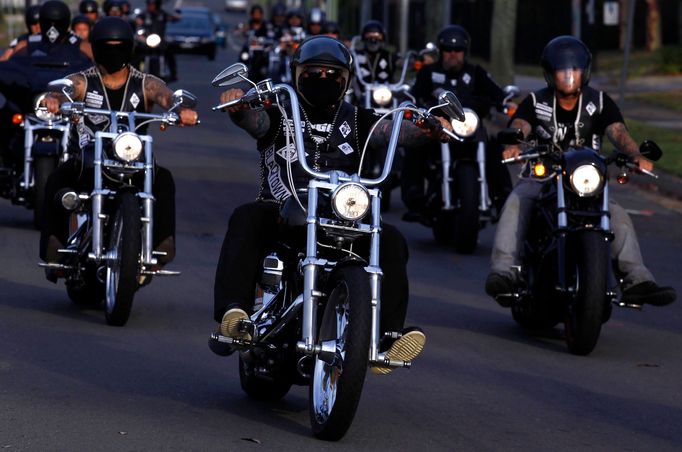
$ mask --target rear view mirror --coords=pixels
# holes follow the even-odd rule
[[[73,101],[71,97],[74,92],[73,82],[69,79],[63,78],[65,79],[60,79],[54,80],[48,83],[47,87],[49,92],[56,93],[60,93],[65,95],[69,100]]]
[[[174,92],[172,96],[171,101],[173,105],[172,109],[179,107],[192,109],[196,107],[197,103],[197,97],[188,91],[180,89]]]
[[[235,63],[222,71],[215,77],[211,83],[215,87],[223,87],[228,86],[247,80],[248,68],[242,63]]]
[[[498,140],[501,144],[508,145],[513,145],[518,144],[523,141],[524,137],[521,129],[515,128],[508,128],[500,131],[497,136]]]
[[[511,98],[515,97],[519,95],[520,91],[519,87],[514,85],[506,85],[503,90],[506,96],[507,96]]]
[[[443,91],[438,97],[438,101],[442,106],[443,111],[450,117],[459,121],[464,121],[465,117],[462,105],[461,104],[455,94],[449,91]]]
[[[662,151],[658,145],[654,142],[649,140],[644,140],[640,146],[640,153],[648,159],[652,161],[658,161],[662,155]]]

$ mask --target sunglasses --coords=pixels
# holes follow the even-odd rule
[[[342,75],[342,71],[336,68],[324,67],[306,67],[303,72],[303,76],[308,78],[315,79],[320,79],[324,73],[326,78],[337,79]]]
[[[440,47],[440,51],[444,53],[459,52],[464,52],[466,49],[462,47]]]

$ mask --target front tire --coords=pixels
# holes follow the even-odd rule
[[[480,214],[479,207],[480,189],[478,168],[473,164],[462,162],[458,162],[455,166],[453,175],[454,191],[459,202],[459,206],[454,225],[455,229],[454,234],[454,245],[456,252],[463,254],[472,254],[475,250],[477,246],[480,226]]]
[[[274,375],[268,379],[260,377],[254,372],[254,365],[245,361],[240,353],[239,360],[239,369],[240,383],[243,390],[248,396],[256,400],[271,402],[277,401],[283,398],[288,392],[293,384],[292,380],[289,376],[282,373]]]
[[[360,399],[367,370],[371,323],[369,275],[359,266],[348,266],[337,269],[331,278],[327,291],[329,295],[321,321],[319,333],[319,342],[328,341],[336,341],[336,356],[328,362],[323,361],[319,356],[315,357],[309,392],[310,414],[312,430],[317,438],[334,441],[343,437],[351,424]]]
[[[40,156],[34,158],[33,167],[34,176],[33,199],[34,214],[33,218],[34,226],[37,230],[41,230],[45,215],[45,187],[49,176],[55,169],[57,165],[56,157],[50,156]]]
[[[141,236],[141,225],[139,204],[134,194],[129,192],[121,192],[116,199],[117,207],[113,216],[109,238],[109,245],[107,251],[111,258],[107,263],[106,278],[105,314],[107,323],[114,326],[124,326],[129,318],[135,293],[138,287],[138,273]]]
[[[577,355],[588,355],[595,347],[599,337],[607,299],[606,295],[607,291],[609,257],[608,248],[609,244],[601,233],[594,231],[587,231],[577,236],[577,243],[575,243],[575,258],[577,269],[577,289],[575,298],[569,304],[566,318],[565,331],[566,340],[570,353]]]

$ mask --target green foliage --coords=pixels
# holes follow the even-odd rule
[[[663,157],[655,165],[669,172],[678,176],[682,176],[682,135],[679,131],[652,126],[642,122],[630,119],[625,119],[630,133],[636,142],[640,143],[645,139],[650,139],[656,142],[660,146],[663,151]]]
[[[668,74],[677,74],[682,73],[682,46],[666,46],[661,49],[661,72]]]

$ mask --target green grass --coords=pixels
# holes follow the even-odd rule
[[[682,176],[682,132],[670,129],[666,129],[648,125],[642,122],[630,119],[626,119],[629,131],[636,142],[640,143],[645,139],[649,139],[654,141],[660,146],[663,151],[663,156],[659,162],[656,162],[656,166],[678,176]]]
[[[678,112],[682,112],[682,90],[676,90],[672,91],[652,92],[642,94],[627,95],[627,99],[631,99],[654,106],[672,110]]]

